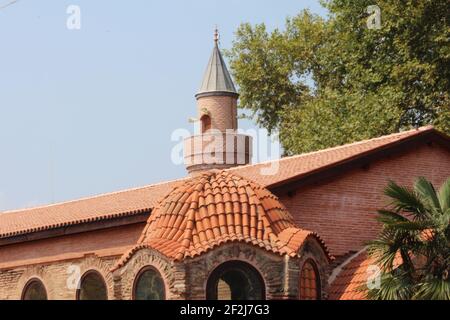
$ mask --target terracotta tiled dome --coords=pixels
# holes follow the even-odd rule
[[[211,171],[182,182],[160,201],[152,213],[139,241],[139,245],[123,257],[122,263],[136,250],[143,247],[150,247],[175,260],[179,260],[189,257],[195,257],[221,244],[234,241],[252,244],[276,253],[295,256],[306,238],[310,236],[319,237],[312,232],[297,228],[290,214],[274,195],[262,186],[226,171]]]

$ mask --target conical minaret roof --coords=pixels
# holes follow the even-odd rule
[[[197,98],[205,95],[226,94],[238,95],[235,87],[231,77],[227,69],[226,64],[223,58],[218,45],[218,33],[216,29],[214,40],[214,46],[213,51],[208,63],[203,79],[201,86],[196,96]]]

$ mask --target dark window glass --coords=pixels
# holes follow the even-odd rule
[[[238,261],[231,261],[221,265],[213,271],[207,282],[207,299],[214,300],[260,300],[265,299],[265,287],[263,279],[257,270],[249,264]]]
[[[136,280],[134,290],[134,298],[137,300],[165,300],[165,287],[164,282],[159,272],[152,268],[147,268],[140,272]]]
[[[22,298],[24,300],[47,300],[47,295],[46,290],[42,282],[41,281],[36,279],[37,280],[31,280],[25,287]]]
[[[320,279],[315,264],[311,260],[307,260],[303,266],[300,277],[300,299],[305,300],[318,300],[320,297]]]
[[[102,277],[99,273],[95,272],[88,272],[82,277],[80,287],[78,291],[78,300],[107,300],[107,290],[106,285]]]

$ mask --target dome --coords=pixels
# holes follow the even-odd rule
[[[257,246],[271,252],[293,256],[297,255],[299,250],[308,236],[316,237],[326,251],[322,241],[313,232],[297,228],[292,217],[285,207],[281,204],[276,196],[262,186],[226,171],[213,170],[183,181],[159,202],[151,214],[137,246],[125,255],[119,264],[123,265],[130,256],[137,250],[144,247],[152,248],[175,260],[179,260],[200,255],[222,244],[232,242],[241,242]]]

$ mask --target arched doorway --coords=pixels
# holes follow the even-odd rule
[[[211,117],[208,115],[203,115],[200,120],[201,120],[201,125],[202,133],[204,133],[209,130],[211,129]]]
[[[321,296],[320,277],[316,265],[313,260],[309,259],[303,265],[300,275],[299,294],[299,298],[302,300],[319,300]]]
[[[28,281],[24,288],[22,295],[22,300],[47,300],[47,293],[45,288],[42,282],[38,279],[30,279],[32,280]]]
[[[135,281],[133,288],[133,299],[138,300],[165,300],[165,285],[162,277],[159,272],[155,269],[151,267],[144,267],[138,274]]]
[[[208,278],[206,289],[206,298],[209,300],[260,300],[265,299],[265,286],[264,281],[259,272],[254,267],[247,263],[239,261],[230,261],[222,264],[215,269]]]
[[[91,270],[87,272],[82,276],[79,289],[77,291],[77,300],[108,300],[107,289],[106,284],[101,274],[96,271]]]

